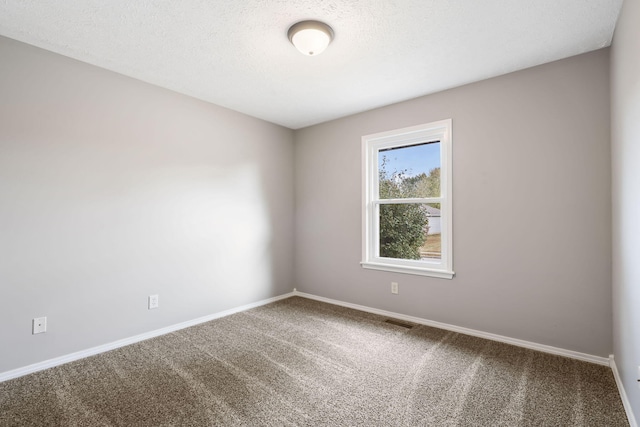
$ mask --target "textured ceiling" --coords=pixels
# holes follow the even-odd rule
[[[610,45],[622,0],[210,0],[161,1],[157,0],[0,0],[0,34],[92,64],[294,129],[593,50]],[[290,25],[304,19],[322,20],[333,27],[336,39],[321,56],[305,57],[289,43],[286,33]]]

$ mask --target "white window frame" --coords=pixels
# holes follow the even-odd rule
[[[452,119],[439,121],[370,135],[362,136],[362,184],[363,192],[362,215],[362,267],[371,269],[449,279],[453,279],[452,216]],[[442,228],[441,239],[441,248],[442,252],[440,260],[409,260],[379,257],[379,205],[391,203],[440,203]],[[432,141],[440,141],[441,192],[440,197],[428,198],[394,199],[379,199],[378,154],[380,150],[414,145]]]

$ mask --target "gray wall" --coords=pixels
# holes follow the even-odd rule
[[[640,94],[640,26],[640,2],[636,0],[625,0],[614,36],[611,64],[612,100],[612,115],[613,245],[613,325],[614,353],[618,369],[636,418],[640,417],[640,388],[638,384],[640,360]]]
[[[7,39],[0,37],[0,372],[289,292],[293,287],[293,131]],[[31,336],[31,318],[48,316],[49,332]],[[160,295],[160,309],[147,311],[147,295]]]
[[[296,246],[295,277],[298,290],[317,295],[604,357],[611,353],[611,219],[610,186],[609,51],[605,49],[296,131]],[[361,269],[361,136],[452,117],[453,121],[454,200],[453,209],[455,279],[447,280]],[[390,293],[390,281],[399,281],[399,296]]]
[[[603,50],[345,118],[295,132],[13,41],[0,37],[0,343],[1,372],[285,293],[295,286],[305,292],[601,356],[611,353],[611,272],[608,50]],[[457,275],[452,281],[360,269],[361,203],[360,136],[446,118],[454,119],[454,268]],[[618,352],[631,379],[629,349],[619,344],[625,339],[638,352],[625,318],[618,309]],[[35,316],[48,316],[49,332],[32,337],[30,321]],[[146,310],[148,294],[160,294],[160,310]],[[390,281],[400,282],[400,295],[390,294]],[[632,150],[630,136],[620,139],[621,149]],[[638,271],[631,271],[618,283],[631,283]],[[627,187],[638,176],[627,166]],[[638,68],[620,65],[630,76]],[[294,227],[294,164],[296,212]]]

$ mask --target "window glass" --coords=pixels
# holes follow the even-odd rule
[[[440,196],[440,141],[434,141],[415,145],[383,149],[378,151],[379,199],[398,198],[427,198]]]
[[[453,269],[452,236],[452,155],[451,119],[435,122],[363,137],[363,225],[362,260],[361,265],[365,268],[451,279],[454,275]]]

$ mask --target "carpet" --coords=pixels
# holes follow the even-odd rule
[[[0,426],[426,426],[629,426],[610,368],[421,325],[387,324],[385,317],[298,297],[293,297],[122,348],[12,380],[0,384]]]

